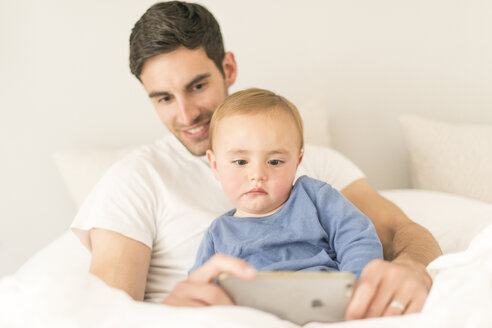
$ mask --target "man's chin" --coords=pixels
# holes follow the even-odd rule
[[[209,148],[208,136],[205,140],[194,142],[184,142],[183,140],[179,139],[178,139],[187,149],[191,154],[198,157],[200,156],[204,156]]]
[[[205,155],[206,153],[206,151],[208,148],[207,149],[198,151],[193,151],[189,149],[188,149],[192,155],[196,156],[197,157],[201,157]]]

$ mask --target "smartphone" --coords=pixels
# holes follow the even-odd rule
[[[277,271],[273,272],[259,272],[254,280],[246,281],[226,273],[219,275],[218,283],[236,305],[250,307],[277,315],[280,318],[301,325],[314,321],[319,322],[336,322],[343,321],[345,310],[352,295],[356,279],[355,275],[349,272],[302,272]]]

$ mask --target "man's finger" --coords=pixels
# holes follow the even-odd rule
[[[386,264],[383,260],[373,260],[365,267],[357,284],[352,297],[347,307],[345,314],[345,320],[355,320],[364,318],[370,305],[372,300],[378,292],[379,284],[381,283],[382,277],[380,268]]]
[[[393,290],[388,287],[391,287],[383,283],[379,287],[378,292],[372,300],[370,304],[364,317],[367,318],[373,318],[382,316],[389,305],[393,297]]]
[[[211,283],[222,273],[229,273],[241,279],[250,280],[256,276],[256,270],[245,261],[241,259],[221,254],[216,254],[199,268],[190,274],[187,281],[199,283]]]
[[[421,311],[425,303],[427,297],[427,293],[423,292],[419,292],[418,294],[413,297],[412,301],[407,306],[404,313],[405,314],[417,313]]]
[[[181,296],[192,299],[198,300],[205,303],[207,305],[234,305],[234,304],[224,291],[219,287],[215,285],[208,283],[189,283],[190,288],[186,290],[186,292],[179,296]]]
[[[172,296],[173,297],[167,297],[162,303],[162,304],[171,306],[192,307],[203,307],[208,305],[204,303],[197,300],[191,299],[184,299]]]
[[[233,305],[233,303],[224,291],[218,286],[208,283],[196,283],[185,280],[176,285],[171,295],[166,298],[163,303],[168,305],[191,306],[223,305]]]
[[[382,315],[387,316],[398,315],[417,312],[420,311],[425,301],[427,294],[426,289],[419,284],[414,281],[409,279],[410,277],[406,275],[405,280],[401,280],[400,282],[395,282],[393,286],[392,286],[395,291],[394,295],[389,303],[384,314]]]
[[[409,293],[401,293],[401,292],[395,294],[388,303],[382,314],[382,316],[392,316],[401,315],[405,313],[406,309],[408,309],[408,306],[411,301],[412,295]]]
[[[363,282],[358,285],[346,310],[345,315],[345,320],[354,320],[363,318],[371,301],[377,290],[377,286],[367,282]]]
[[[390,308],[390,313],[402,314],[413,293],[413,290],[401,290],[401,284],[403,277],[401,272],[398,267],[386,265],[381,267],[381,269],[385,268],[384,279],[382,279],[378,289],[377,295],[373,299],[369,307],[365,317],[368,318],[379,317],[385,314],[386,310]],[[395,301],[392,306],[390,306],[392,301]],[[402,305],[404,309],[401,309]],[[395,306],[396,304],[400,306]]]

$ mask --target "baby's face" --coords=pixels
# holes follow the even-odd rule
[[[291,117],[284,113],[280,113],[273,118],[262,114],[248,115],[236,115],[223,118],[217,127],[213,140],[214,151],[208,151],[207,155],[217,178],[221,183],[224,192],[237,209],[235,216],[263,216],[273,213],[283,205],[289,197],[296,171],[302,157],[299,148],[299,139],[294,121]]]

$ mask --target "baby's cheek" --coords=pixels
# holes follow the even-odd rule
[[[240,193],[241,187],[241,180],[237,174],[229,174],[223,178],[226,178],[222,180],[222,184],[224,191],[229,197],[229,198],[233,198],[237,197],[238,193]]]
[[[285,179],[281,180],[273,186],[273,191],[277,198],[282,198],[284,201],[289,195],[290,191],[292,187],[292,183],[288,179]]]

